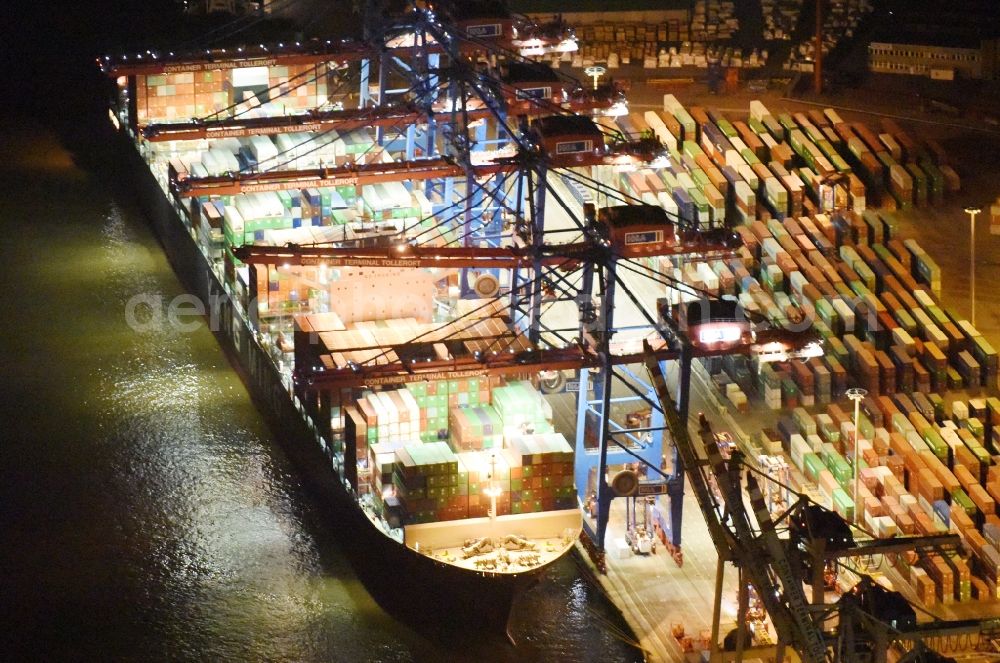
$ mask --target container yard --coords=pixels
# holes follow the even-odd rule
[[[382,71],[384,89],[372,91],[369,68],[375,57],[355,43],[270,57],[103,65],[120,87],[115,119],[134,142],[184,231],[231,306],[227,340],[251,349],[251,374],[269,373],[265,397],[289,402],[311,431],[315,458],[385,544],[415,569],[452,568],[449,587],[494,591],[513,579],[539,571],[576,545],[622,608],[644,644],[662,658],[696,649],[693,637],[646,616],[622,569],[645,584],[664,570],[658,547],[682,575],[693,552],[682,539],[683,504],[702,577],[717,559],[713,602],[696,648],[715,653],[729,630],[719,613],[724,594],[736,597],[739,646],[797,650],[801,660],[819,661],[854,629],[898,655],[955,632],[985,641],[985,626],[961,620],[999,616],[1000,470],[996,464],[998,353],[974,325],[942,304],[945,274],[921,243],[900,230],[909,214],[952,203],[963,185],[947,151],[887,118],[861,120],[830,107],[790,111],[755,98],[739,111],[685,102],[682,94],[665,94],[655,109],[629,112],[622,89],[607,86],[592,93],[546,63],[586,64],[564,33],[546,45],[479,59],[483,43],[454,48],[481,26],[462,23],[451,33],[415,10],[434,41],[403,31],[384,44],[425,66],[428,53],[491,79],[493,93],[441,84],[424,97],[397,92],[405,73]],[[673,66],[674,52],[651,52],[683,31],[670,22],[654,30],[590,28],[595,42],[649,42],[629,55]],[[738,28],[731,3],[697,3],[688,31],[695,39],[728,39]],[[906,628],[873,626],[861,617],[887,596],[905,605]],[[833,20],[847,31],[866,4],[837,2]],[[807,603],[837,604],[831,624],[808,617]],[[781,39],[783,18],[802,3],[775,3],[771,31]],[[737,583],[723,581],[728,562],[742,569]],[[498,42],[521,48],[500,22]]]
[[[715,263],[708,278],[691,269],[678,270],[676,275],[695,288],[725,288],[746,306],[780,315],[788,299],[823,337],[823,357],[754,363],[734,356],[708,362],[719,399],[747,433],[741,437],[746,449],[769,472],[778,466],[794,488],[858,526],[875,540],[907,535],[959,534],[965,542],[960,552],[901,557],[879,568],[892,586],[920,605],[947,615],[996,614],[995,575],[992,550],[982,548],[987,519],[996,516],[988,474],[995,450],[988,451],[996,403],[996,352],[974,325],[941,307],[941,269],[917,241],[899,236],[899,212],[937,204],[961,186],[946,154],[932,141],[920,144],[888,119],[876,145],[866,124],[845,125],[834,110],[777,121],[756,101],[749,110],[752,120],[775,127],[770,139],[788,138],[801,160],[818,155],[803,145],[802,134],[812,124],[843,134],[851,130],[876,147],[875,160],[857,158],[866,152],[856,140],[850,153],[823,154],[851,164],[845,170],[860,181],[836,187],[841,204],[825,206],[819,196],[804,198],[809,216],[791,215],[791,187],[758,190],[765,203],[738,230],[747,253],[728,264]],[[860,386],[868,391],[860,408],[858,449],[850,447],[855,434],[847,388]],[[881,175],[879,166],[891,159],[903,162],[913,181],[925,181],[927,196],[903,178]],[[859,508],[855,513],[852,463],[856,453],[860,459]],[[711,144],[724,124],[700,128],[702,141]],[[836,587],[844,590],[856,576],[842,571]],[[770,172],[753,173],[765,177],[779,177],[771,148]],[[668,96],[663,105],[683,118],[676,100]],[[676,640],[691,647],[691,635]],[[787,506],[778,492],[776,507]]]

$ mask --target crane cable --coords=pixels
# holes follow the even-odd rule
[[[449,321],[429,330],[427,330],[400,344],[405,345],[411,344],[422,338],[443,330],[458,321],[484,309],[491,306],[503,298],[498,296],[490,298],[483,304],[467,311],[453,320]],[[360,365],[368,364],[370,362],[385,356],[392,350],[390,346],[378,354],[363,361]],[[475,317],[471,323],[461,328],[454,331],[453,334],[457,334],[470,328],[482,320]],[[533,284],[530,282],[526,282],[517,288],[522,288]]]
[[[250,27],[260,20],[261,17],[248,13],[237,17],[200,35],[181,42],[175,49],[179,51],[182,48],[191,45],[216,43],[219,40],[238,33]],[[249,21],[246,26],[238,27],[234,31],[216,39],[208,40],[209,37],[218,32],[223,31],[240,23]],[[287,4],[289,6],[302,0],[273,0],[271,4],[272,11],[275,8],[284,9]]]
[[[275,165],[262,170],[258,170],[258,173],[269,173],[280,169],[298,159],[313,153],[327,146],[329,142],[318,142],[322,138],[332,133],[336,136],[336,128],[332,127],[323,131],[310,136],[308,139],[297,145],[288,148],[268,158],[265,162],[273,160],[306,144],[315,142],[317,143],[315,147]],[[373,141],[371,146],[362,153],[356,156],[355,160],[366,155],[374,149],[377,143]]]

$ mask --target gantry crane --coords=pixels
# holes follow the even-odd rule
[[[903,595],[883,589],[866,578],[835,605],[824,604],[822,570],[826,560],[910,551],[921,553],[954,550],[960,546],[957,534],[903,537],[855,542],[848,526],[818,531],[816,515],[820,513],[839,519],[801,495],[789,509],[775,520],[768,508],[754,471],[738,450],[725,460],[706,420],[702,418],[698,436],[703,457],[695,445],[667,387],[660,361],[652,354],[645,360],[677,449],[684,461],[686,472],[719,557],[720,566],[728,561],[739,567],[741,573],[739,622],[745,624],[746,606],[744,575],[749,579],[772,622],[779,640],[778,650],[791,645],[803,661],[836,661],[846,663],[884,663],[891,645],[909,651],[898,660],[938,660],[926,643],[945,636],[972,635],[988,640],[1000,630],[1000,619],[918,622]],[[908,607],[911,617],[895,624],[879,613],[873,595],[884,597],[883,603]],[[779,538],[775,525],[786,518],[793,522],[791,539]],[[835,615],[837,628],[829,633],[823,629],[825,621]],[[744,629],[737,629],[738,649],[746,647]],[[813,585],[813,601],[807,600],[803,585],[804,581]],[[713,647],[718,641],[718,603],[714,622]],[[720,487],[721,504],[710,488],[712,480]],[[744,497],[744,484],[749,508]]]
[[[463,231],[462,246],[429,247],[414,243],[405,233],[381,237],[388,241],[365,247],[348,242],[321,246],[243,246],[234,253],[254,269],[263,265],[307,265],[459,268],[463,276],[463,294],[468,292],[467,271],[509,270],[509,323],[525,331],[530,352],[503,356],[432,357],[396,376],[393,363],[351,366],[351,374],[301,365],[295,370],[302,389],[320,390],[338,383],[346,386],[380,380],[421,379],[435,370],[501,372],[569,369],[579,371],[576,484],[584,501],[591,474],[596,474],[596,520],[585,526],[601,561],[614,492],[607,478],[608,464],[639,461],[664,480],[670,502],[669,548],[680,564],[684,461],[674,450],[671,474],[662,472],[664,418],[653,392],[628,366],[640,363],[641,353],[616,350],[615,298],[627,300],[643,316],[658,359],[681,359],[680,401],[686,416],[691,357],[718,354],[718,348],[681,348],[661,338],[658,303],[642,301],[624,282],[637,275],[677,289],[671,278],[636,263],[636,257],[685,256],[694,261],[728,256],[735,246],[725,227],[700,228],[683,219],[672,219],[666,236],[651,249],[636,253],[635,247],[610,246],[608,238],[594,235],[595,222],[559,196],[550,178],[558,176],[604,193],[613,202],[637,202],[580,173],[580,169],[642,163],[656,156],[648,144],[635,146],[616,138],[609,149],[600,129],[576,111],[604,109],[616,96],[576,98],[549,94],[535,95],[536,83],[504,81],[500,65],[474,63],[467,54],[484,49],[502,50],[507,62],[533,71],[540,68],[499,43],[455,28],[431,10],[417,8],[402,20],[370,27],[369,39],[384,46],[369,56],[351,49],[350,57],[361,62],[362,90],[358,109],[323,111],[273,122],[274,132],[315,125],[320,134],[334,127],[351,128],[366,122],[379,130],[379,141],[387,140],[381,129],[406,124],[407,156],[419,142],[422,158],[393,162],[350,163],[308,170],[256,169],[214,177],[195,177],[172,165],[169,171],[170,187],[180,199],[314,186],[365,186],[402,179],[447,202],[464,193],[453,214],[454,226]],[[241,123],[238,118],[148,129],[150,139],[260,130],[265,120]],[[652,422],[641,430],[617,424],[611,417],[612,391],[623,389],[652,410]],[[579,321],[575,329],[557,331],[542,322],[546,290],[578,305]],[[545,224],[548,207],[564,212],[581,239],[562,242]],[[487,141],[484,118],[497,128],[491,147],[506,149],[505,156],[483,157],[477,147]],[[776,330],[756,329],[757,338],[725,352],[748,352]],[[499,243],[498,217],[511,219],[512,245]],[[366,94],[373,65],[377,65],[380,95]],[[389,95],[390,81],[401,81],[405,92]],[[596,450],[587,449],[585,435],[596,437]]]
[[[236,254],[253,269],[275,265],[356,265],[397,268],[444,267],[462,270],[507,270],[515,274],[506,294],[511,299],[505,326],[486,339],[509,352],[444,353],[417,339],[381,350],[379,361],[334,370],[314,364],[296,366],[296,392],[328,435],[331,389],[429,379],[433,375],[517,374],[562,369],[579,372],[576,487],[585,492],[590,469],[597,469],[597,526],[586,528],[600,560],[614,492],[606,476],[610,458],[642,462],[665,480],[671,508],[671,547],[678,560],[685,475],[690,482],[721,562],[732,561],[749,577],[778,632],[779,644],[795,647],[805,661],[854,660],[857,641],[867,639],[877,652],[886,642],[918,639],[921,635],[982,630],[983,624],[939,624],[903,632],[885,625],[849,599],[839,606],[840,629],[826,635],[820,626],[831,608],[807,603],[803,589],[800,553],[812,557],[813,580],[826,559],[904,548],[954,546],[954,536],[831,547],[820,537],[810,537],[799,552],[778,536],[754,476],[745,479],[752,508],[743,501],[740,455],[724,460],[706,426],[699,431],[700,447],[691,442],[687,429],[691,368],[694,357],[746,352],[772,341],[791,348],[804,340],[755,324],[752,333],[729,346],[706,345],[678,331],[676,312],[668,305],[640,303],[621,278],[625,272],[640,273],[628,253],[600,233],[593,214],[582,214],[560,198],[550,179],[555,175],[595,189],[607,186],[570,169],[613,165],[625,156],[637,164],[650,157],[646,149],[558,149],[559,134],[530,120],[606,111],[621,101],[613,89],[602,96],[580,95],[581,86],[564,85],[562,98],[544,90],[560,86],[560,75],[506,76],[495,55],[531,69],[521,53],[526,41],[506,17],[446,16],[420,5],[394,21],[376,20],[384,13],[375,6],[367,23],[366,44],[329,45],[286,56],[287,62],[360,66],[359,108],[321,108],[288,117],[244,119],[214,115],[189,122],[144,127],[146,141],[189,140],[304,131],[319,136],[337,128],[375,127],[379,147],[391,145],[390,128],[405,136],[402,162],[370,160],[307,170],[253,168],[217,177],[195,177],[172,165],[169,174],[172,192],[181,198],[318,186],[351,185],[358,187],[401,179],[439,194],[443,209],[458,208],[451,225],[465,232],[461,246],[425,246],[401,232],[371,246],[358,246],[336,240],[321,245],[243,246]],[[694,228],[683,219],[671,219],[670,241],[659,241],[642,256],[687,255],[701,260],[733,250],[724,228]],[[615,300],[621,296],[635,304],[648,323],[641,351],[616,346]],[[611,418],[612,391],[617,385],[651,406],[653,423],[643,428],[618,426]],[[574,338],[567,338],[541,321],[546,287],[579,306]],[[544,222],[549,205],[565,211],[580,239],[557,242]],[[565,39],[565,26],[533,34],[531,40],[557,50]],[[676,399],[669,393],[663,371],[665,361],[679,361],[680,375]],[[673,441],[674,462],[669,476],[658,467],[665,432]],[[125,76],[161,71],[164,63],[149,62],[113,68]],[[583,436],[589,413],[596,415],[597,454],[586,451]],[[626,445],[617,437],[652,433],[653,444]],[[647,385],[627,367],[645,362],[652,385]],[[506,217],[514,242],[503,246],[497,228]],[[675,289],[683,286],[650,269],[645,275]],[[430,339],[439,342],[462,330],[453,326]],[[721,488],[719,501],[709,488],[710,474]],[[370,93],[373,67],[378,78],[377,95]],[[605,192],[627,206],[639,201]],[[496,136],[486,136],[486,119],[496,127]],[[581,143],[595,139],[586,125]],[[587,396],[590,381],[595,383],[595,399]],[[800,500],[789,513],[806,507]],[[484,155],[486,144],[497,154]],[[571,130],[564,143],[574,143]]]

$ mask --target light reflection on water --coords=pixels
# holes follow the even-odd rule
[[[46,163],[44,152],[56,155],[52,168],[28,172],[7,166],[8,195],[0,196],[0,213],[6,236],[0,257],[14,284],[0,289],[0,309],[6,312],[10,351],[3,354],[0,402],[5,422],[0,500],[4,507],[3,594],[18,610],[0,636],[9,660],[265,660],[269,661],[636,660],[630,649],[589,619],[590,610],[608,610],[567,559],[527,599],[518,614],[520,648],[514,651],[495,635],[474,632],[447,643],[431,641],[383,612],[359,583],[335,543],[341,534],[307,495],[214,340],[204,327],[190,334],[163,327],[136,333],[125,324],[124,305],[135,294],[148,293],[169,299],[182,291],[138,214],[95,179],[65,165],[66,156],[46,133],[35,130],[31,141],[17,143],[33,163]]]

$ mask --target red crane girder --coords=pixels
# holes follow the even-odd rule
[[[299,265],[306,266],[324,264],[334,267],[345,266],[407,268],[502,268],[515,269],[532,265],[531,249],[518,247],[427,247],[402,244],[394,248],[359,247],[355,248],[333,247],[302,247],[298,246],[276,247],[249,245],[233,248],[234,255],[244,263],[274,265]],[[585,242],[557,246],[558,255],[543,255],[539,261],[546,266],[577,262],[586,257],[593,251],[593,247]]]
[[[487,375],[515,375],[557,370],[575,370],[583,368],[600,368],[604,360],[593,348],[576,346],[571,348],[538,350],[527,353],[507,353],[478,359],[472,356],[407,364],[395,363],[358,365],[354,367],[328,370],[298,370],[295,377],[296,383],[309,389],[370,387],[432,380],[457,379]],[[612,366],[638,364],[651,358],[657,361],[670,361],[680,358],[680,350],[669,347],[664,341],[656,347],[647,342],[643,352],[610,355],[608,360]],[[706,347],[695,344],[692,351],[694,357],[704,357],[752,353],[760,342],[735,344],[723,347]]]
[[[149,75],[226,70],[248,67],[281,66],[329,62],[344,63],[374,58],[372,49],[362,43],[354,41],[327,46],[319,50],[312,50],[312,43],[305,48],[288,47],[279,52],[262,49],[247,49],[246,55],[239,56],[231,50],[224,52],[220,49],[212,53],[196,56],[183,55],[175,57],[161,55],[155,59],[151,55],[130,61],[125,60],[101,63],[104,70],[111,76]],[[391,54],[403,57],[412,56],[420,52],[441,52],[441,48],[434,43],[421,47],[403,47],[390,49]]]
[[[181,197],[193,197],[211,195],[223,196],[249,192],[275,191],[301,188],[339,186],[361,186],[383,182],[407,181],[466,176],[466,172],[461,166],[448,159],[434,158],[403,162],[357,164],[302,170],[278,170],[256,173],[238,173],[198,178],[180,176],[172,169],[170,177],[174,192]],[[550,167],[561,168],[599,165],[610,162],[613,156],[586,153],[582,154],[561,156],[550,159]],[[472,170],[476,179],[518,169],[521,165],[513,160],[473,165]]]
[[[340,131],[350,131],[367,127],[390,127],[426,123],[426,115],[413,107],[378,107],[373,108],[315,111],[299,115],[253,118],[224,118],[176,123],[149,124],[142,129],[145,139],[152,142],[183,140],[213,139],[299,132],[318,132],[333,129]],[[471,120],[483,117],[488,113],[484,110],[469,111]]]
[[[464,176],[465,172],[460,165],[442,158],[405,162],[361,164],[347,164],[335,167],[301,170],[289,170],[215,176],[201,178],[183,177],[172,178],[172,183],[176,179],[175,193],[181,197],[193,197],[207,195],[233,195],[250,192],[276,191],[297,188],[340,186],[357,186],[392,181],[417,180]],[[476,166],[476,175],[488,175],[517,167],[515,165]]]
[[[428,123],[428,114],[413,107],[376,107],[372,108],[314,111],[297,115],[250,118],[224,118],[172,123],[153,123],[140,127],[144,137],[149,142],[230,138],[298,132],[319,132],[334,129],[338,131],[350,131],[368,127],[401,127]],[[510,113],[532,116],[564,112],[577,114],[611,107],[612,101],[589,99],[573,100],[560,105],[508,99]],[[464,111],[470,121],[491,117],[493,111],[484,107]],[[437,110],[439,117],[446,117],[451,111]]]
[[[310,266],[322,264],[333,267],[347,266],[401,268],[490,268],[513,269],[528,267],[534,262],[529,247],[437,247],[400,244],[394,247],[301,246],[297,245],[278,246],[246,245],[234,248],[233,253],[241,261],[248,264]],[[563,244],[546,245],[538,259],[542,266],[557,266],[571,269],[586,261],[601,260],[600,249],[588,241]],[[695,241],[691,242],[666,243],[654,253],[644,254],[661,256],[694,255],[703,260],[718,254],[730,255],[734,249],[726,246]]]

